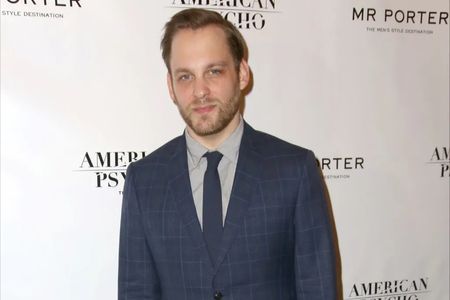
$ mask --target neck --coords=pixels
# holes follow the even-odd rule
[[[210,150],[214,150],[218,148],[234,131],[238,127],[240,120],[240,116],[239,111],[233,118],[227,126],[221,131],[217,133],[209,135],[204,136],[200,136],[195,133],[189,126],[187,128],[188,132],[191,137],[202,145]]]

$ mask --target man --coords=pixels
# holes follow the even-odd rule
[[[164,60],[168,69],[167,80],[170,95],[187,125],[184,134],[172,140],[145,158],[129,166],[125,185],[121,226],[119,270],[119,300],[180,299],[225,299],[244,300],[336,299],[336,284],[335,265],[330,226],[320,178],[313,153],[253,129],[243,121],[239,111],[241,91],[247,87],[250,75],[249,66],[244,58],[245,42],[237,29],[217,13],[199,9],[188,9],[178,13],[167,23],[161,45]]]

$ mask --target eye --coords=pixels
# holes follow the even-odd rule
[[[209,70],[208,73],[209,75],[216,76],[222,74],[222,70],[218,68],[213,68]]]
[[[179,74],[181,75],[177,76],[177,81],[187,81],[191,79],[192,79],[192,75],[188,74]]]

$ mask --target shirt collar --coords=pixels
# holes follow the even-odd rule
[[[216,150],[223,154],[228,160],[234,163],[237,163],[238,154],[244,128],[244,123],[241,116],[239,123],[237,127],[233,132]],[[205,153],[209,151],[207,148],[202,145],[189,135],[188,131],[185,129],[185,134],[187,149],[189,156],[194,167],[195,167],[199,164],[201,159]]]

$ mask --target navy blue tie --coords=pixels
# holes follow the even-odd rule
[[[211,259],[214,265],[217,258],[220,247],[223,229],[222,212],[222,197],[220,180],[217,167],[223,155],[219,152],[215,151],[205,153],[204,155],[207,159],[207,169],[204,176],[203,189],[203,231],[204,237]]]

